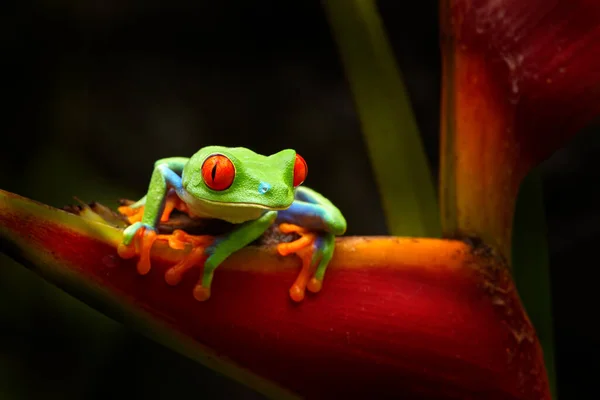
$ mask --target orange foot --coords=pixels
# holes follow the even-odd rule
[[[279,225],[280,231],[284,233],[296,233],[300,235],[300,238],[292,242],[278,244],[277,248],[279,253],[284,256],[294,253],[298,255],[302,261],[302,268],[296,280],[289,291],[291,298],[298,303],[304,299],[306,289],[314,293],[319,292],[322,286],[322,282],[313,277],[309,282],[309,277],[313,274],[316,266],[312,261],[314,250],[314,243],[317,237],[316,234],[311,232],[306,229],[296,225],[285,223]]]
[[[205,253],[206,248],[213,243],[215,237],[207,235],[197,236],[190,235],[181,230],[176,230],[170,235],[164,235],[167,239],[171,248],[175,249],[182,250],[189,246],[190,249],[186,256],[178,263],[167,270],[165,274],[165,280],[170,285],[177,285],[181,280],[184,273],[195,266],[203,267],[204,263],[208,257]],[[200,278],[194,289],[193,294],[197,301],[206,301],[210,296],[210,289],[201,285],[202,280]]]
[[[172,212],[176,209],[187,214],[189,211],[187,205],[179,198],[174,190],[170,190],[167,195],[164,210],[161,216],[160,222],[167,222],[169,219]],[[126,216],[130,224],[141,221],[144,213],[144,205],[137,208],[133,208],[130,206],[122,206],[117,208],[121,214]]]
[[[140,228],[136,233],[132,241],[129,245],[124,245],[122,242],[118,247],[118,253],[121,258],[128,259],[138,255],[140,256],[137,266],[138,274],[145,275],[151,270],[150,253],[154,242],[159,238],[155,231],[148,231],[144,228]]]
[[[153,231],[147,231],[142,227],[129,245],[120,244],[118,248],[118,253],[121,258],[128,259],[138,255],[140,256],[137,266],[138,274],[145,275],[151,270],[151,262],[150,255],[153,244],[156,240],[166,241],[172,249],[180,250],[184,250],[189,247],[187,254],[180,262],[168,269],[165,273],[165,279],[168,284],[173,285],[177,285],[181,280],[185,272],[195,266],[203,266],[206,259],[205,249],[213,243],[215,237],[206,235],[202,236],[196,236],[190,235],[181,230],[176,230],[171,234],[158,235]],[[194,290],[194,297],[199,301],[207,300],[210,296],[210,289],[203,287],[200,279]]]

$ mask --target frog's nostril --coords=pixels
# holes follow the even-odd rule
[[[261,182],[259,185],[258,189],[259,193],[263,194],[267,193],[270,189],[271,187],[272,186],[265,182]]]

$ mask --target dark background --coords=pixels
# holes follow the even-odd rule
[[[72,196],[113,206],[118,197],[138,198],[145,192],[153,160],[168,156],[188,156],[204,145],[215,144],[250,147],[261,154],[293,147],[306,158],[312,172],[306,183],[325,194],[345,212],[349,223],[349,234],[386,234],[383,216],[352,100],[325,16],[318,1],[182,1],[159,2],[111,0],[107,1],[15,1],[2,14],[0,28],[3,51],[2,93],[4,114],[0,154],[0,187],[58,207],[73,202]],[[82,304],[0,254],[0,399],[23,398],[67,399],[112,397],[115,393],[148,398],[195,396],[202,398],[260,398],[248,390],[144,338]],[[595,390],[600,358],[600,339],[596,329],[598,260],[595,240],[600,237],[600,127],[588,127],[575,141],[541,165],[548,219],[559,390],[563,399],[577,399]],[[389,0],[378,3],[407,86],[432,168],[437,176],[440,74],[437,2],[433,0],[406,3]]]

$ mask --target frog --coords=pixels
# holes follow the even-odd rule
[[[302,272],[313,271],[307,286],[304,275],[304,286],[313,292],[320,292],[326,270],[333,256],[336,237],[346,233],[347,221],[337,206],[320,193],[303,185],[308,173],[307,162],[294,149],[285,149],[270,155],[262,155],[244,147],[205,146],[190,157],[171,157],[155,161],[147,192],[139,201],[118,210],[129,217],[130,225],[124,229],[119,254],[123,259],[139,255],[138,273],[145,275],[150,271],[150,249],[157,237],[157,227],[160,222],[167,221],[174,210],[185,212],[192,218],[222,220],[233,225],[232,231],[211,238],[190,236],[181,231],[174,231],[169,239],[169,246],[183,250],[185,243],[194,247],[180,262],[165,272],[167,283],[175,285],[182,279],[182,274],[195,264],[202,264],[202,272],[193,294],[197,301],[209,300],[215,270],[230,256],[258,239],[274,224],[279,224],[280,231],[299,234],[302,238],[292,243],[281,244],[281,254],[299,253],[302,248],[311,247]],[[304,298],[304,287],[300,284],[289,290],[293,300],[300,301]]]

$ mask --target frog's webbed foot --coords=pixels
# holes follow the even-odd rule
[[[302,259],[302,268],[296,280],[290,289],[290,296],[294,301],[299,302],[304,299],[306,289],[314,293],[318,292],[322,289],[323,278],[327,267],[332,257],[335,243],[335,238],[333,234],[322,232],[314,232],[296,225],[285,223],[281,223],[278,228],[284,233],[296,233],[300,235],[300,238],[292,242],[278,244],[278,252],[282,255],[296,254]]]
[[[198,236],[190,235],[181,230],[176,230],[170,235],[163,235],[168,241],[171,248],[179,250],[183,250],[189,245],[190,249],[186,256],[178,263],[167,270],[165,274],[165,280],[170,285],[176,285],[183,279],[183,274],[195,266],[203,267],[208,256],[206,249],[214,243],[214,237],[206,235]],[[210,296],[210,287],[206,287],[202,285],[202,279],[200,279],[194,289],[193,296],[199,301],[206,301]]]
[[[129,206],[121,206],[117,208],[118,212],[126,217],[129,224],[133,224],[141,221],[143,216],[144,210],[144,205],[136,208]]]
[[[138,254],[140,257],[137,266],[138,274],[145,275],[150,271],[151,267],[150,254],[152,247],[158,236],[155,230],[146,226],[140,222],[136,222],[126,229],[124,233],[126,240],[118,246],[118,253],[121,258],[126,259],[132,258]]]
[[[174,190],[169,190],[166,197],[164,209],[160,221],[166,223],[169,219],[171,214],[175,209],[185,213],[189,213],[187,205],[179,198]],[[124,206],[118,207],[118,212],[125,216],[131,225],[142,220],[144,212],[144,205],[138,206],[140,207]]]
[[[174,286],[180,283],[185,272],[196,266],[202,267],[208,256],[206,249],[214,243],[214,236],[205,235],[199,236],[190,235],[181,230],[176,230],[171,234],[159,234],[139,222],[132,225],[132,231],[135,230],[133,234],[125,232],[127,239],[118,246],[118,253],[121,258],[129,259],[139,255],[139,260],[137,264],[137,270],[139,274],[146,275],[151,269],[150,253],[153,245],[157,240],[166,241],[172,249],[179,250],[184,250],[189,249],[180,261],[167,270],[164,277],[166,282],[170,285]],[[210,296],[210,287],[206,288],[202,284],[201,278],[194,289],[194,296],[197,300],[202,301],[207,300]]]
[[[184,213],[189,214],[189,210],[187,204],[182,200],[179,197],[174,190],[170,190],[167,195],[164,210],[161,217],[160,222],[166,222],[168,221],[173,210],[177,210]]]

